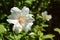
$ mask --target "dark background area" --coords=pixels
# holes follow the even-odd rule
[[[60,28],[60,2],[58,1],[54,1],[52,0],[50,6],[51,4],[51,8],[48,9],[48,11],[51,15],[52,14],[51,27],[47,30],[49,30],[48,33],[51,33],[56,35],[54,39],[55,40],[60,40],[60,35],[52,29],[56,28]]]

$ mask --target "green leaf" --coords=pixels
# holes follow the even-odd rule
[[[44,40],[41,38],[39,38],[39,40]]]
[[[39,25],[37,25],[34,27],[34,31],[36,34],[39,29],[40,31]]]
[[[32,0],[26,0],[25,3],[30,4],[32,4]]]
[[[44,35],[43,38],[44,39],[48,39],[48,38],[52,39],[55,35],[51,34],[46,34],[48,35]]]
[[[2,3],[0,3],[0,6],[2,6]]]
[[[19,40],[23,35],[19,34],[20,35],[14,35],[15,40]]]
[[[42,27],[48,27],[48,25],[46,24],[41,24]]]
[[[43,36],[43,32],[39,31],[38,32],[39,37],[42,37]]]
[[[0,39],[1,40],[2,40],[1,36]]]
[[[1,16],[0,14],[0,18],[1,20],[4,19],[7,15],[6,14],[2,14]]]
[[[5,32],[6,30],[4,27],[4,25],[0,24],[0,34]]]
[[[60,29],[59,28],[55,28],[54,31],[58,32],[60,35]]]

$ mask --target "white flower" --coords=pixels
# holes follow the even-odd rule
[[[28,9],[25,5],[22,9],[21,11],[19,8],[15,7],[11,8],[11,15],[9,15],[7,21],[12,24],[14,24],[13,29],[13,31],[17,32],[18,33],[19,33],[23,30],[27,32],[30,30],[31,30],[31,26],[33,25],[34,18],[32,16],[34,15],[30,14],[29,13],[29,7]]]
[[[45,12],[42,12],[42,16],[43,20],[45,20],[49,21],[52,17],[51,15],[47,15],[47,11],[43,11]]]

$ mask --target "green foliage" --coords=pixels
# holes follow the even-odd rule
[[[54,28],[54,31],[58,32],[60,35],[60,28]]]
[[[1,36],[0,39],[1,40],[2,40]]]
[[[51,38],[49,39],[53,40],[53,37],[56,35],[44,33],[45,32],[47,31],[43,28],[45,27],[45,28],[49,27],[49,23],[46,22],[48,21],[43,21],[41,14],[41,12],[45,10],[45,9],[49,9],[48,8],[50,5],[49,6],[50,2],[49,4],[50,0],[0,0],[0,33],[1,37],[0,35],[0,40],[45,40]],[[15,6],[21,9],[22,9],[22,7],[26,6],[30,9],[30,13],[33,14],[33,18],[35,19],[34,24],[29,32],[25,33],[26,32],[22,32],[18,34],[17,34],[12,31],[12,26],[13,28],[12,24],[7,23],[6,18],[7,20],[7,16],[11,14],[10,11],[11,8]],[[58,29],[55,29],[55,31],[59,32],[59,35],[60,33],[59,29],[60,31],[60,29],[56,28]],[[32,31],[34,34],[33,35],[29,35]]]
[[[7,15],[6,14],[2,14],[0,17],[2,18],[0,18],[1,20],[4,19]]]
[[[46,35],[45,36],[44,34],[43,39],[51,38],[49,39],[53,40],[53,37],[56,35],[48,34]]]
[[[33,4],[32,3],[33,0],[26,0],[25,3],[29,4]]]
[[[6,30],[4,27],[4,25],[0,24],[0,34],[4,33]]]

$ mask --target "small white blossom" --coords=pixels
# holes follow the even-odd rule
[[[14,24],[13,28],[13,32],[14,31],[18,33],[20,33],[23,29],[25,32],[29,32],[27,31],[31,30],[31,26],[33,25],[34,18],[32,16],[34,15],[30,14],[29,13],[29,7],[28,9],[25,5],[22,9],[21,11],[19,8],[15,7],[11,8],[10,13],[11,11],[11,15],[9,15],[7,21],[12,24]]]
[[[43,11],[45,12],[42,12],[42,16],[43,20],[45,20],[49,21],[52,17],[51,15],[47,15],[47,11]]]

